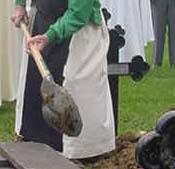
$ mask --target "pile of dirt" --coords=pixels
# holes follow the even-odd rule
[[[135,149],[136,143],[138,139],[141,135],[145,134],[142,132],[140,133],[128,133],[116,139],[116,150],[99,158],[96,162],[92,163],[92,168],[95,169],[139,169],[139,167],[137,165],[135,158]]]

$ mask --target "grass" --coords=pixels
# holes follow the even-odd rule
[[[0,141],[3,142],[12,140],[14,137],[14,127],[15,111],[15,104],[14,102],[12,103],[3,103],[1,107],[0,108]]]
[[[167,45],[166,43],[164,58],[163,63],[164,63],[162,67],[158,69],[151,69],[149,73],[140,82],[136,82],[132,81],[130,77],[120,77],[120,90],[119,94],[120,98],[119,111],[119,135],[129,131],[151,130],[154,127],[157,120],[164,112],[175,106],[175,86],[174,88],[175,80],[175,69],[169,67],[168,54],[167,49]],[[16,103],[4,103],[0,108],[0,141],[8,141],[14,139],[14,124],[15,112],[14,108]],[[152,64],[152,46],[150,43],[146,49],[146,56],[149,63]]]
[[[175,68],[171,68],[169,65],[168,52],[168,47],[166,42],[163,62],[163,66],[160,68],[151,69],[149,73],[139,82],[135,82],[130,79],[132,78],[124,77],[120,77],[120,100],[119,115],[120,119],[119,124],[119,134],[121,134],[129,131],[150,130],[154,127],[158,118],[165,112],[170,109],[175,107],[175,86],[174,88],[175,80]],[[146,54],[147,60],[152,66],[152,44],[149,44],[146,49]]]

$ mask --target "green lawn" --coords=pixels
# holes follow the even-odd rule
[[[13,139],[14,137],[14,127],[15,111],[15,103],[3,103],[3,104],[0,108],[0,141],[9,141]]]
[[[168,48],[166,43],[164,56],[163,63],[163,67],[155,69],[151,69],[150,71],[142,81],[138,82],[132,82],[131,78],[125,77],[120,78],[120,106],[119,110],[120,114],[119,115],[120,119],[119,124],[119,134],[124,133],[128,131],[151,130],[155,125],[158,118],[166,111],[170,109],[175,107],[175,68],[170,68],[169,63],[168,52],[167,48]],[[146,56],[148,61],[152,66],[152,46],[150,43],[146,49]]]
[[[138,82],[133,82],[130,77],[120,77],[120,91],[119,96],[120,94],[119,117],[119,135],[129,131],[150,130],[154,127],[158,117],[166,111],[175,106],[175,69],[169,67],[168,59],[167,46],[166,46],[165,55],[163,65],[160,69],[151,69],[150,71],[142,81]],[[12,140],[14,136],[14,118],[15,116],[14,111],[15,103],[3,103],[3,105],[0,109],[0,141]],[[152,52],[152,46],[150,43],[146,49],[146,55],[149,63],[151,64]]]

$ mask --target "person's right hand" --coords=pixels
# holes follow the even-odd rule
[[[28,17],[27,12],[24,6],[21,6],[19,5],[15,7],[15,11],[14,14],[11,19],[14,24],[16,27],[20,27],[20,24],[21,20],[24,20],[25,23],[28,24]]]

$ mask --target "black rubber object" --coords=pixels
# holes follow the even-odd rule
[[[152,131],[142,137],[138,142],[136,146],[136,160],[139,165],[145,169],[160,169],[160,145],[161,139],[162,139],[160,135],[154,131]]]
[[[164,135],[168,133],[173,133],[171,132],[175,133],[175,111],[170,111],[166,113],[158,120],[155,130],[157,130],[155,131],[162,135]]]

